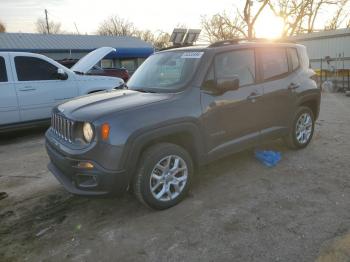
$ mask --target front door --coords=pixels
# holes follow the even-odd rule
[[[236,90],[231,90],[219,95],[208,92],[202,86],[201,98],[203,114],[203,122],[206,132],[206,139],[209,156],[218,157],[240,150],[257,142],[259,136],[261,121],[261,99],[263,92],[263,88],[256,83],[256,62],[254,49],[241,49],[222,53],[215,56],[214,61],[204,83],[214,82],[218,79],[239,78],[239,88]]]
[[[11,67],[9,63],[8,56],[7,54],[0,56],[0,125],[4,125],[9,124],[16,123],[20,121],[19,111],[16,92],[11,72]]]
[[[67,99],[75,96],[77,91],[75,86],[75,82],[68,78],[67,80],[61,80],[57,78],[57,73],[58,67],[55,65],[41,58],[28,56],[15,56],[13,60],[16,70],[18,80],[15,85],[18,96],[18,100],[20,108],[21,121],[27,121],[45,119],[50,118],[52,108],[58,103],[65,99]]]

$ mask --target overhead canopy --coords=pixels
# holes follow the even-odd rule
[[[153,48],[146,47],[144,48],[116,48],[116,52],[112,52],[105,57],[105,59],[122,58],[146,58],[155,52]]]

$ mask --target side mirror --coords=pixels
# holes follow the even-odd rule
[[[216,80],[216,86],[218,90],[222,93],[224,93],[231,90],[237,90],[239,87],[239,79],[236,77],[232,78],[220,78]]]
[[[205,81],[202,88],[207,92],[214,95],[220,95],[228,91],[233,90],[237,90],[239,87],[239,79],[236,77],[232,78],[219,78],[215,80],[209,80]]]
[[[59,68],[57,69],[57,73],[56,75],[57,79],[63,80],[67,80],[68,79],[68,75],[67,74],[63,69]]]

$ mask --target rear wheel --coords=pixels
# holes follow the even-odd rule
[[[311,109],[303,106],[299,108],[295,116],[292,127],[289,134],[285,139],[287,146],[293,149],[301,149],[306,147],[310,142],[312,138],[314,131],[314,126],[315,122],[313,113]]]
[[[192,160],[188,152],[181,147],[174,144],[166,143],[162,143],[151,147],[144,152],[141,158],[136,175],[134,179],[133,186],[134,192],[139,201],[148,206],[155,209],[165,209],[173,206],[180,202],[185,196],[188,191],[193,173],[193,165]]]

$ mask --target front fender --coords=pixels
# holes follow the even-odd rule
[[[125,145],[121,159],[120,159],[123,164],[122,168],[127,170],[129,174],[135,171],[139,157],[146,146],[152,141],[156,140],[160,140],[165,137],[178,134],[183,133],[189,134],[193,140],[193,142],[195,153],[195,157],[194,161],[199,164],[203,163],[205,160],[205,147],[203,137],[199,127],[199,124],[195,122],[185,121],[178,121],[180,122],[166,124],[161,126],[151,128],[147,128],[147,130],[139,130],[130,136],[127,141]]]

